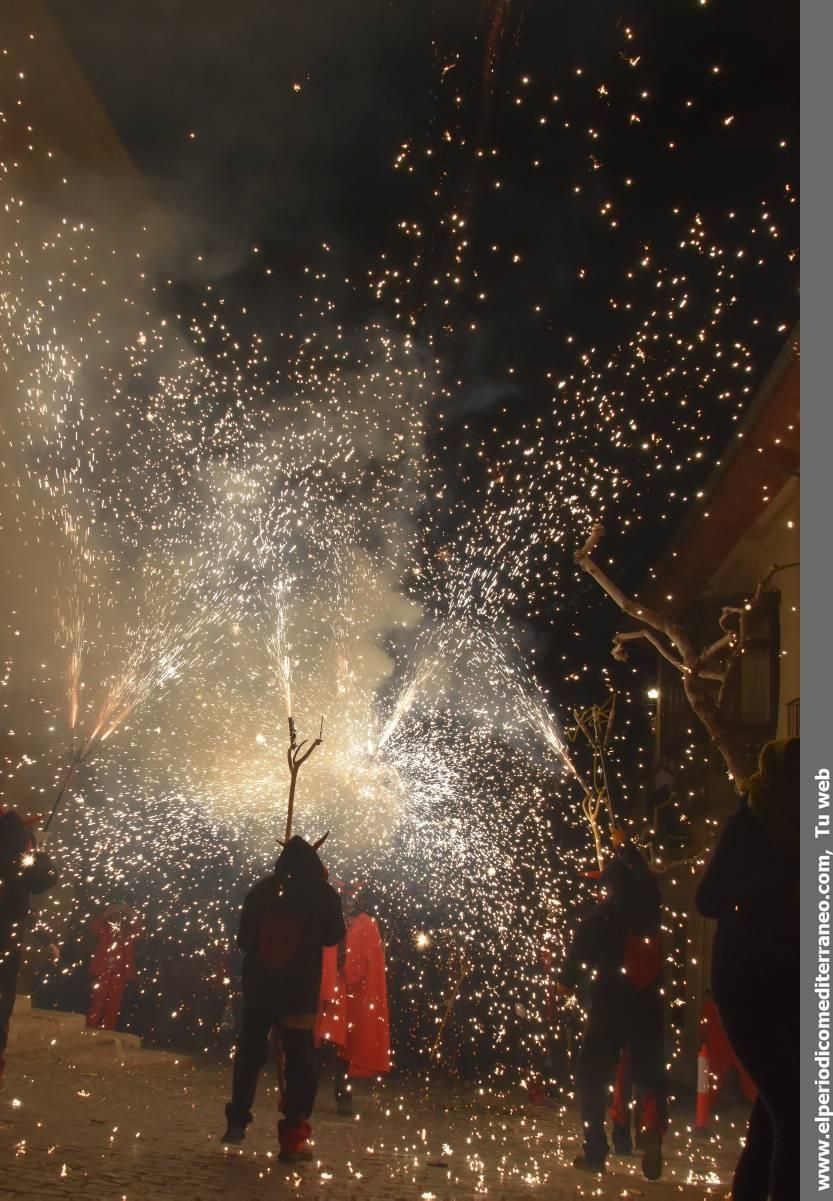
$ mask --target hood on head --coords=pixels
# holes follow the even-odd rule
[[[297,881],[319,881],[326,878],[326,870],[314,847],[298,835],[292,837],[283,849],[275,864],[275,875],[282,879],[291,879]]]
[[[659,925],[661,912],[661,897],[659,887],[646,864],[637,867],[630,863],[620,854],[614,854],[601,873],[600,883],[609,898],[625,918],[633,932],[646,935],[654,933]]]
[[[759,758],[759,775],[766,788],[781,788],[786,790],[797,786],[800,763],[800,739],[795,736],[771,741],[762,748]]]
[[[617,900],[625,899],[628,889],[629,873],[627,868],[618,857],[615,856],[608,860],[598,877],[600,884],[610,896]]]
[[[747,794],[749,808],[762,823],[772,839],[777,843],[794,849],[798,841],[800,761],[800,739],[796,736],[768,742],[760,752],[758,772],[743,782],[742,787]]]
[[[26,848],[29,838],[27,828],[23,820],[15,810],[6,810],[0,817],[0,845],[6,850],[14,854],[22,853]]]

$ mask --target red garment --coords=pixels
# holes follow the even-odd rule
[[[659,935],[641,936],[628,933],[626,937],[624,960],[624,970],[637,989],[643,990],[658,982],[661,970],[661,948]]]
[[[634,1089],[630,1052],[626,1047],[621,1053],[618,1062],[611,1105],[609,1111],[611,1120],[614,1125],[631,1132],[631,1114],[634,1114],[636,1131],[656,1130],[662,1140],[667,1132],[668,1126],[667,1117],[662,1116],[655,1089],[647,1088]],[[636,1090],[635,1106],[631,1104]]]
[[[701,1042],[705,1044],[708,1052],[710,1085],[710,1098],[712,1102],[718,1098],[724,1086],[730,1070],[734,1068],[737,1073],[744,1097],[750,1102],[754,1101],[756,1094],[756,1088],[752,1080],[737,1058],[727,1036],[715,1004],[711,997],[707,996],[704,1001],[700,1020]]]
[[[312,1127],[306,1119],[301,1118],[291,1122],[286,1119],[279,1120],[278,1127],[279,1145],[282,1153],[292,1153],[305,1149],[312,1132]]]
[[[339,946],[323,947],[322,958],[322,972],[319,1005],[315,1028],[316,1046],[325,1041],[332,1042],[339,1048],[346,1045],[347,1023],[346,988],[343,975],[338,968]]]
[[[112,973],[94,979],[86,1023],[87,1027],[111,1030],[116,1029],[123,998],[125,983],[125,977]]]
[[[367,914],[361,913],[348,920],[342,970],[338,966],[338,948],[324,948],[322,960],[322,981],[319,1008],[315,1031],[317,1044],[326,1039],[334,1042],[341,1057],[348,1061],[350,1077],[367,1077],[388,1072],[390,1068],[390,1033],[383,943],[376,921]]]
[[[116,1029],[126,983],[137,976],[134,953],[134,944],[142,932],[138,920],[128,912],[108,909],[92,922],[90,928],[97,941],[90,965],[90,974],[94,978],[87,1018],[87,1026],[105,1029]]]

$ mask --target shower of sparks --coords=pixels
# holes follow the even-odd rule
[[[768,275],[778,280],[795,258],[795,182],[781,175],[774,143],[770,186],[759,204],[670,205],[646,242],[639,180],[604,166],[617,138],[648,160],[685,154],[686,108],[657,117],[649,99],[650,59],[632,30],[620,31],[606,78],[502,80],[497,59],[511,5],[492,3],[483,72],[489,120],[471,120],[495,146],[464,136],[464,107],[429,137],[403,142],[394,165],[434,199],[399,225],[403,243],[368,270],[370,321],[359,330],[341,313],[324,265],[309,267],[296,325],[271,338],[238,332],[235,315],[212,287],[194,315],[174,313],[150,246],[28,203],[17,160],[2,164],[0,291],[5,604],[3,708],[9,730],[5,784],[22,808],[44,811],[72,760],[87,761],[55,823],[54,850],[65,880],[39,914],[44,929],[60,920],[77,955],[88,919],[115,899],[141,909],[152,962],[227,948],[243,891],[274,857],[275,816],[286,794],[285,718],[314,739],[323,714],[327,740],[300,776],[296,830],[309,838],[331,830],[325,854],[334,874],[368,881],[389,942],[397,1056],[422,1068],[457,1019],[448,998],[459,985],[470,1043],[485,1054],[495,1087],[535,1059],[545,1021],[546,955],[563,954],[594,846],[581,806],[588,785],[563,733],[567,701],[546,691],[523,623],[547,618],[557,640],[565,694],[583,678],[582,583],[570,556],[598,518],[636,539],[643,525],[666,526],[696,495],[767,364],[755,356],[768,320],[756,307]],[[447,366],[454,348],[478,335],[492,289],[504,292],[523,263],[524,196],[549,164],[576,216],[616,248],[608,278],[593,282],[577,264],[575,286],[594,291],[604,325],[554,322],[541,281],[518,300],[551,356],[534,385],[538,409],[512,419],[517,363],[507,338],[493,424],[474,419],[481,382]],[[668,913],[676,995],[681,991],[682,914]],[[498,197],[511,188],[521,212],[500,237]],[[709,138],[743,137],[743,119],[721,120],[712,112]],[[484,198],[477,237],[467,225],[474,184]],[[169,987],[159,967],[141,986],[155,1000]],[[49,149],[34,131],[29,154],[40,161]],[[444,87],[455,87],[454,62],[443,65]],[[610,768],[621,776],[615,736]]]

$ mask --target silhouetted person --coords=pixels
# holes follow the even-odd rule
[[[642,1171],[650,1180],[660,1177],[663,1165],[661,1144],[666,1124],[666,1089],[663,1038],[663,1005],[659,989],[661,974],[659,888],[641,854],[626,842],[622,830],[613,831],[616,850],[599,878],[605,897],[591,908],[579,924],[564,967],[559,974],[559,991],[570,996],[584,979],[587,986],[588,1021],[582,1041],[577,1070],[580,1112],[584,1131],[584,1150],[574,1161],[575,1167],[594,1172],[604,1172],[609,1147],[605,1131],[606,1101],[622,1052],[627,1050],[637,1101],[637,1135],[642,1152]]]
[[[320,991],[322,947],[338,945],[346,933],[339,898],[327,881],[327,874],[315,848],[296,835],[288,842],[277,861],[274,873],[258,882],[244,900],[237,941],[244,954],[242,970],[243,1014],[234,1065],[232,1098],[226,1108],[228,1126],[223,1141],[234,1145],[242,1141],[249,1123],[259,1074],[267,1058],[269,1034],[274,1029],[282,1045],[285,1068],[284,1117],[278,1124],[281,1161],[309,1159],[313,1154],[306,1144],[312,1131],[309,1123],[317,1088],[313,1032]]]
[[[744,783],[745,794],[734,814],[727,820],[698,889],[696,903],[701,915],[718,920],[712,955],[712,993],[724,1027],[736,1055],[757,1088],[745,1146],[736,1168],[732,1196],[737,1201],[784,1201],[797,1195],[799,1162],[798,1100],[799,1096],[799,788],[800,754],[798,738],[769,742],[761,752],[758,772]]]
[[[47,854],[37,849],[27,824],[14,810],[0,812],[0,1085],[3,1077],[9,1024],[15,1001],[17,978],[20,966],[22,937],[30,908],[30,897],[50,889],[57,882],[57,874]]]

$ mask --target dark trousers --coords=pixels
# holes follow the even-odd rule
[[[619,1132],[618,1137],[622,1143],[630,1140],[631,1126],[631,1105],[633,1093],[633,1084],[629,1051],[625,1050],[620,1056],[616,1073],[612,1103],[610,1107],[610,1114],[614,1129],[614,1147],[617,1141],[617,1127]]]
[[[622,1051],[628,1051],[637,1104],[637,1130],[655,1129],[662,1137],[666,1124],[666,1086],[664,1056],[662,1000],[656,992],[639,993],[629,989],[594,997],[578,1060],[578,1086],[580,1113],[585,1135],[584,1148],[586,1157],[593,1162],[604,1161],[609,1150],[605,1129],[606,1108],[609,1091]]]
[[[759,1090],[750,1118],[745,1147],[736,1167],[732,1195],[735,1201],[783,1201],[796,1196],[798,1166],[800,1162],[798,1100],[800,1091],[799,1072],[798,964],[773,948],[769,962],[780,964],[778,971],[769,971],[763,955],[751,961],[748,956],[731,954],[731,947],[714,962],[714,997],[725,1029],[737,1057]]]
[[[0,1075],[2,1075],[4,1064],[4,1053],[7,1046],[9,1023],[15,1002],[17,979],[20,966],[21,954],[20,949],[16,947],[0,949]]]
[[[232,1098],[225,1108],[228,1124],[245,1127],[252,1121],[252,1110],[259,1074],[267,1059],[270,1033],[274,1027],[283,1048],[285,1080],[284,1112],[287,1122],[293,1123],[301,1119],[308,1119],[313,1109],[317,1088],[317,1077],[312,1029],[306,1030],[292,1029],[277,1022],[270,1011],[244,1007],[240,1033],[237,1043],[233,1072]]]
[[[744,1146],[735,1169],[732,1188],[733,1201],[765,1201],[770,1195],[770,1178],[774,1147],[774,1136],[772,1123],[764,1101],[759,1092],[752,1107]]]
[[[349,1063],[338,1055],[335,1045],[329,1041],[323,1041],[317,1053],[317,1072],[319,1080],[322,1073],[329,1064],[333,1065],[334,1093],[337,1104],[342,1105],[348,1105],[352,1103],[352,1090],[349,1080]]]

